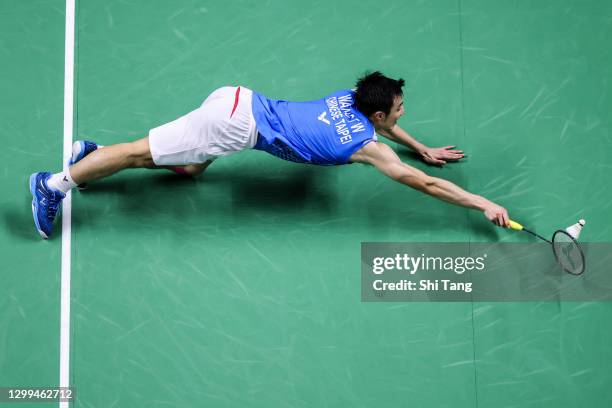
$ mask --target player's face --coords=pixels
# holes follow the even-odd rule
[[[377,130],[379,129],[390,130],[394,127],[399,119],[404,113],[404,108],[403,99],[400,95],[394,98],[394,102],[389,113],[387,114],[381,111],[377,111],[369,118],[372,122]]]
[[[400,96],[396,96],[392,107],[390,112],[387,116],[385,122],[385,128],[390,129],[394,127],[399,119],[404,113],[404,109],[403,98]]]
[[[382,115],[380,123],[380,127],[386,130],[390,130],[396,125],[398,120],[404,113],[404,99],[400,96],[396,96],[393,101],[393,105],[390,112],[386,115]]]

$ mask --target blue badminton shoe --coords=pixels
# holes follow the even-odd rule
[[[68,166],[72,166],[94,151],[99,147],[95,142],[83,140],[79,140],[74,142],[72,146],[72,155],[68,163]],[[87,183],[78,184],[77,188],[80,190],[86,189],[88,187]]]
[[[69,161],[68,165],[71,166],[78,162],[88,155],[94,151],[98,149],[98,146],[95,142],[83,140],[79,140],[74,142],[72,146],[72,155]]]
[[[53,224],[58,210],[65,195],[60,191],[50,188],[47,184],[48,179],[51,177],[51,173],[45,172],[31,174],[29,181],[29,185],[30,191],[33,197],[32,204],[32,209],[34,221],[37,229],[42,238],[47,239],[51,234],[53,230]]]

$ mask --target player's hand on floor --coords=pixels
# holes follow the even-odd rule
[[[464,157],[464,154],[462,150],[454,150],[455,146],[443,146],[445,147],[433,148],[428,147],[420,152],[423,159],[426,163],[437,165],[443,165],[447,163],[447,161],[457,161]]]
[[[509,217],[508,213],[506,209],[496,204],[492,203],[483,211],[487,219],[492,222],[496,225],[506,228],[509,224]]]

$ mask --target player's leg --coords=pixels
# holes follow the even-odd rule
[[[103,148],[95,150],[73,165],[69,170],[70,175],[74,183],[81,184],[97,179],[109,176],[121,170],[128,168],[144,168],[154,166],[149,146],[148,136],[137,141],[107,146]]]
[[[78,140],[73,143],[72,154],[68,164],[71,166],[77,163],[94,151],[106,148],[104,146],[88,140]],[[212,160],[206,160],[205,162],[196,164],[179,165],[171,166],[167,165],[163,166],[152,166],[147,168],[156,169],[166,169],[181,175],[192,177],[196,177],[203,173],[206,168],[212,163]],[[82,183],[77,186],[80,189],[88,188],[86,183]]]
[[[80,184],[93,180],[106,177],[116,172],[126,168],[142,168],[159,169],[164,168],[189,176],[196,176],[202,173],[212,162],[212,160],[208,160],[203,163],[172,166],[158,166],[153,161],[149,146],[148,139],[146,137],[131,143],[126,143],[108,146],[96,149],[79,160],[70,168],[70,174],[75,183]]]
[[[89,153],[70,168],[55,174],[44,172],[35,173],[30,176],[29,187],[33,196],[32,205],[33,216],[37,230],[43,238],[48,238],[52,234],[54,220],[60,205],[67,192],[78,185],[96,179],[108,176],[126,168],[149,167],[154,165],[149,147],[148,138],[144,138],[133,142],[107,146],[102,149],[97,149]]]

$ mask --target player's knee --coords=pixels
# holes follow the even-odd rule
[[[190,164],[191,165],[187,165],[183,166],[183,170],[186,175],[194,177],[201,175],[204,171],[205,169],[204,167],[200,165]]]
[[[130,167],[137,168],[146,168],[154,166],[151,153],[149,147],[148,138],[144,138],[127,144],[127,148],[128,152],[127,159]]]
[[[212,160],[207,160],[206,162],[202,163],[185,165],[180,167],[180,169],[179,173],[194,177],[201,175],[212,162]]]

